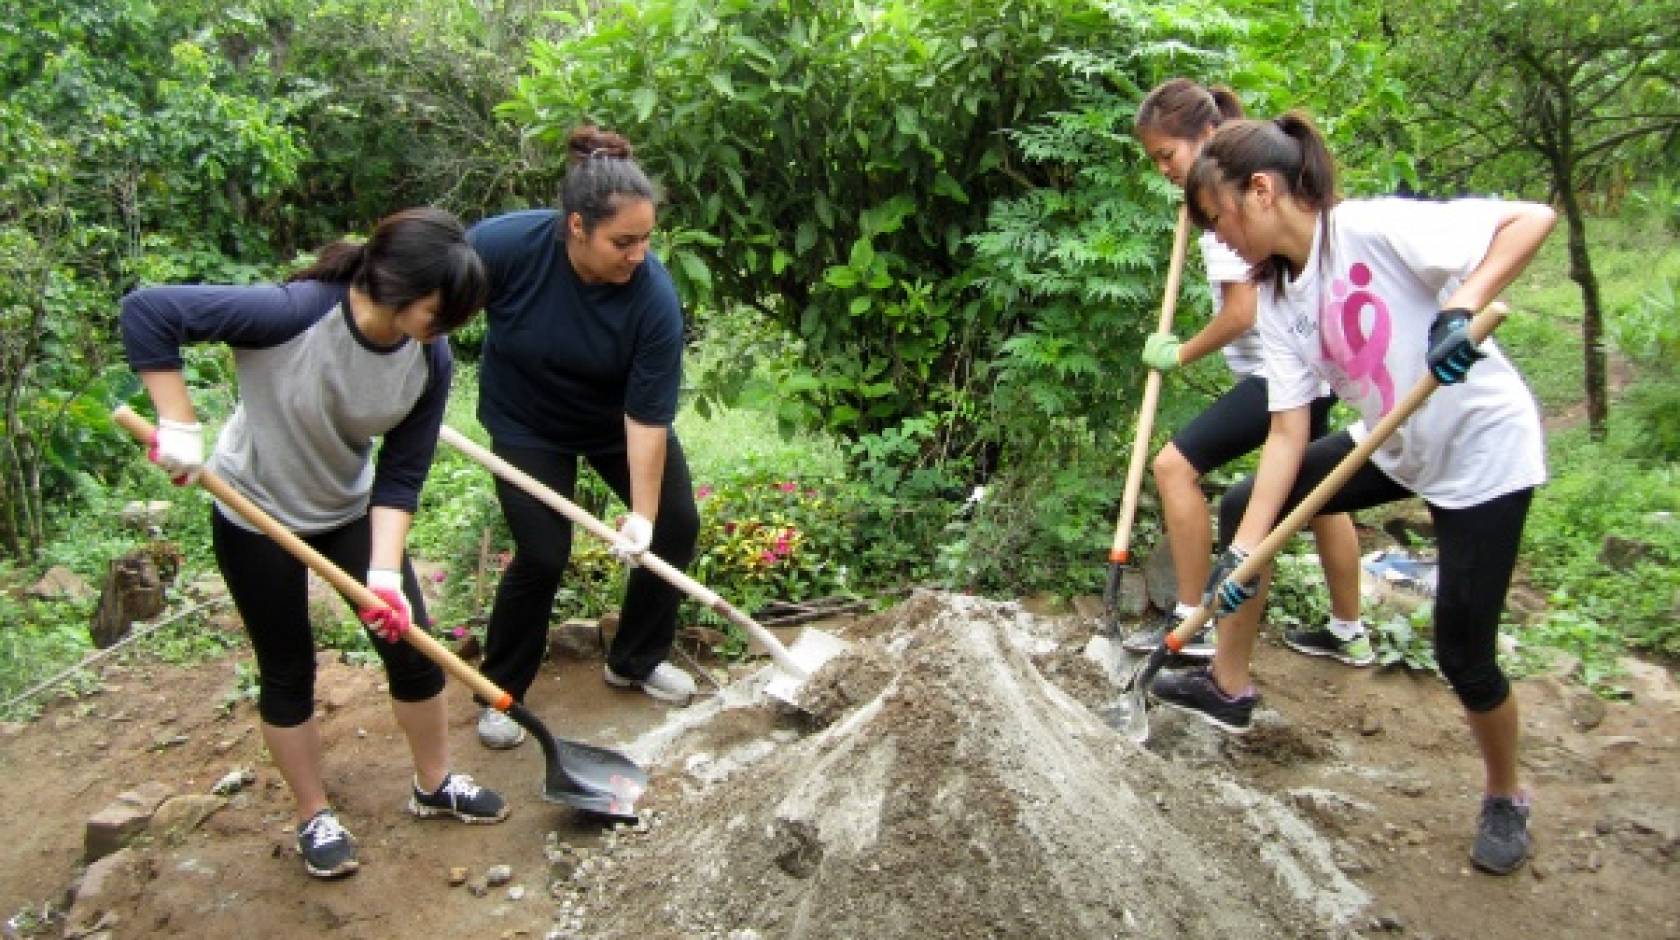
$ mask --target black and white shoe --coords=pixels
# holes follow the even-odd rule
[[[1259,695],[1251,691],[1235,697],[1228,696],[1216,685],[1207,667],[1179,672],[1163,672],[1152,682],[1149,692],[1160,703],[1194,715],[1211,724],[1233,734],[1243,734],[1249,729],[1254,709],[1259,700]]]
[[[314,877],[326,879],[342,877],[358,871],[357,849],[355,840],[337,819],[332,809],[321,809],[301,826],[297,833],[297,850],[303,859],[307,873]]]
[[[476,784],[470,774],[448,773],[436,791],[429,793],[422,791],[416,782],[411,787],[412,792],[408,805],[409,812],[421,818],[452,817],[468,824],[486,824],[499,822],[508,817],[509,809],[504,799],[494,791]]]

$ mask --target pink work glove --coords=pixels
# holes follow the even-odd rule
[[[360,620],[383,640],[393,643],[399,642],[412,623],[412,611],[409,603],[402,591],[402,578],[400,572],[388,569],[370,569],[366,581],[367,587],[383,602],[383,606],[369,606],[359,612]]]

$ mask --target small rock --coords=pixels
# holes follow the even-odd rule
[[[448,876],[448,884],[453,887],[457,887],[466,883],[469,873],[469,868],[462,866],[454,866],[449,869]]]
[[[1606,715],[1606,706],[1603,700],[1590,692],[1582,691],[1571,695],[1567,703],[1567,711],[1572,722],[1582,731],[1590,731],[1600,726]]]
[[[488,892],[488,887],[483,879],[473,879],[467,883],[467,889],[474,897],[484,897]]]
[[[1398,932],[1404,929],[1403,923],[1397,914],[1388,912],[1373,917],[1371,923],[1371,929],[1387,932]]]
[[[211,788],[211,793],[222,796],[229,796],[245,788],[255,781],[255,774],[248,768],[241,767],[231,770],[221,778]]]
[[[1383,730],[1382,720],[1375,712],[1367,712],[1362,716],[1359,727],[1359,733],[1364,736],[1374,736]]]
[[[28,596],[45,600],[84,600],[93,597],[96,593],[90,585],[68,568],[61,565],[55,565],[48,569],[42,577],[25,592]]]
[[[508,888],[507,893],[508,899],[512,901],[518,901],[522,900],[526,892],[526,888],[522,885],[515,885]]]
[[[500,886],[509,882],[512,877],[512,867],[505,864],[492,866],[486,871],[485,880],[489,886]]]

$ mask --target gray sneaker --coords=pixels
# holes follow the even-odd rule
[[[487,707],[482,710],[477,723],[477,736],[482,745],[491,749],[510,749],[516,747],[524,741],[526,733],[523,728],[504,713],[495,709]]]
[[[357,846],[353,837],[339,822],[331,808],[320,810],[298,829],[296,837],[297,851],[302,857],[308,874],[314,877],[326,879],[342,877],[358,871]]]
[[[1507,797],[1488,796],[1483,799],[1477,834],[1471,856],[1473,862],[1478,869],[1493,874],[1508,874],[1518,869],[1529,855],[1531,841],[1528,831],[1530,807]]]
[[[604,666],[604,679],[609,685],[620,688],[638,687],[648,695],[659,700],[685,706],[697,691],[696,683],[689,674],[667,662],[661,662],[649,676],[640,680],[630,679],[618,673],[609,665]]]

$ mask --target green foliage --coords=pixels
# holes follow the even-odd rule
[[[553,142],[586,119],[628,133],[669,192],[665,252],[685,295],[700,312],[737,305],[753,306],[802,342],[799,369],[755,378],[789,423],[823,426],[856,438],[945,403],[985,349],[1000,338],[989,325],[997,310],[963,278],[963,240],[983,225],[990,200],[1025,182],[1007,139],[996,131],[1065,102],[1064,81],[1046,55],[1064,47],[1094,49],[1113,43],[1112,20],[1097,5],[1071,0],[1029,0],[997,6],[947,0],[805,7],[757,4],[742,0],[659,0],[560,14],[574,34],[534,44],[530,69],[507,108],[539,140]],[[701,376],[701,395],[720,401],[741,382]]]
[[[1424,604],[1409,615],[1398,614],[1368,622],[1368,628],[1379,668],[1400,666],[1411,672],[1439,673],[1434,654],[1432,635],[1432,607]]]
[[[1315,629],[1327,623],[1331,615],[1328,589],[1318,557],[1299,554],[1280,554],[1276,560],[1264,621],[1279,628],[1300,628]]]

